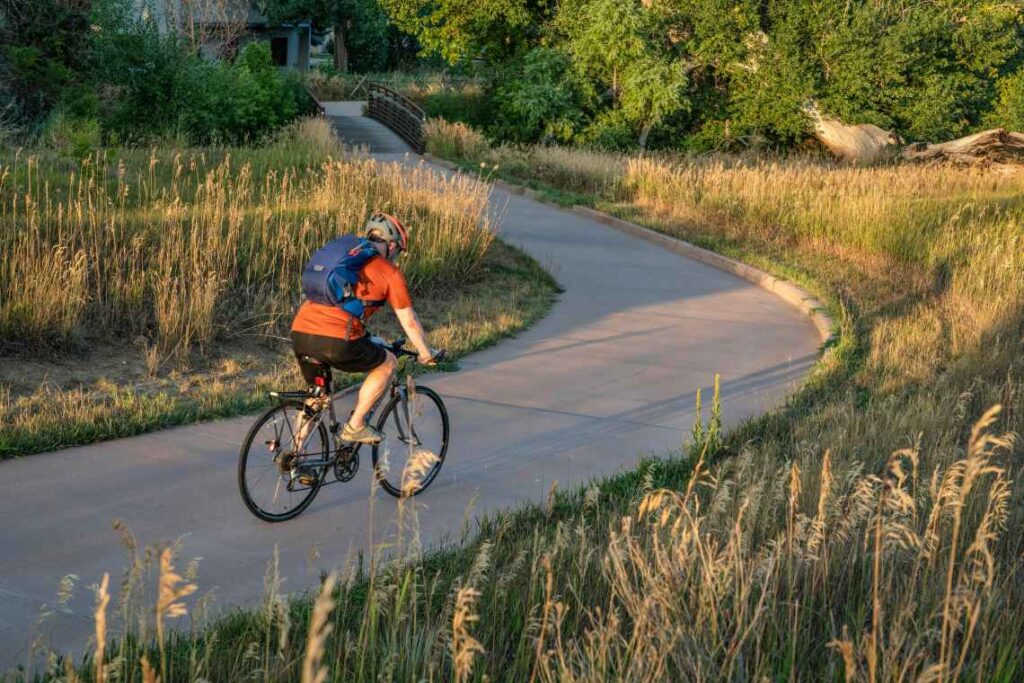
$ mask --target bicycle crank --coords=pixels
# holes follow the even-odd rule
[[[358,451],[351,444],[339,446],[335,454],[334,469],[334,473],[337,480],[343,482],[350,481],[356,474],[359,468],[359,458]]]

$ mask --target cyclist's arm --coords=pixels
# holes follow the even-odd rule
[[[419,358],[420,362],[428,362],[433,359],[434,352],[427,343],[425,333],[421,324],[413,308],[410,306],[405,308],[395,309],[395,313],[404,331],[406,336],[419,353]]]

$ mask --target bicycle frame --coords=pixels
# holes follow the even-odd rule
[[[329,415],[330,421],[328,431],[336,441],[338,425],[334,404],[337,400],[357,391],[362,385],[354,385],[337,392],[332,392],[327,403],[327,411],[321,410],[303,426],[306,431],[300,444],[294,449],[296,453],[301,453],[311,435],[315,432],[323,421],[325,412]],[[409,407],[407,383],[400,382],[397,370],[392,379],[388,396],[393,396],[397,393],[402,394],[407,423],[409,419],[408,411]],[[335,460],[333,457],[334,451],[310,455],[323,455],[323,460],[312,461],[308,460],[302,460],[303,467],[321,467],[333,465]],[[369,422],[383,399],[384,394],[369,410],[365,419]],[[353,452],[358,452],[362,444],[353,442],[352,446]]]

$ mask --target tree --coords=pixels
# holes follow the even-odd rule
[[[804,112],[810,103],[816,104],[824,114],[849,123],[868,123],[895,130],[909,139],[947,139],[977,128],[996,95],[996,80],[1019,66],[1022,54],[1020,5],[994,0],[946,0],[926,4],[887,0],[681,0],[672,19],[669,34],[678,36],[693,61],[691,98],[699,104],[700,127],[713,130],[721,140],[751,135],[786,144],[807,135],[810,122]]]
[[[17,119],[24,122],[36,121],[44,116],[59,102],[67,98],[80,98],[87,94],[78,77],[88,56],[90,3],[86,0],[4,0],[0,5],[0,91],[8,90],[16,110]]]
[[[493,96],[497,106],[497,121],[491,128],[499,138],[523,142],[542,140],[570,141],[581,119],[581,105],[578,90],[571,71],[571,63],[565,54],[552,47],[537,47],[527,53],[524,58],[500,73]]]
[[[480,56],[497,66],[514,57],[519,57],[538,43],[544,23],[549,19],[552,10],[553,0],[420,0],[381,0],[381,4],[393,22],[402,30],[417,37],[425,53],[438,54],[453,65]]]
[[[668,4],[637,0],[568,0],[560,6],[554,27],[564,36],[565,46],[579,72],[592,81],[602,99],[617,113],[603,122],[627,126],[636,133],[637,142],[642,149],[646,147],[651,130],[667,118],[690,107],[686,92],[690,62],[671,40],[666,40]]]
[[[998,94],[993,111],[986,118],[986,125],[994,127],[1003,127],[1014,132],[1024,132],[1024,68],[1003,78],[997,84]]]
[[[379,0],[394,23],[417,36],[425,50],[440,54],[453,63],[484,57],[498,76],[490,91],[498,107],[500,129],[511,136],[560,137],[571,128],[577,140],[621,147],[663,145],[700,148],[737,146],[757,140],[770,145],[790,145],[812,134],[813,122],[807,111],[851,124],[872,124],[913,140],[938,140],[961,136],[996,118],[1013,121],[1022,86],[1013,75],[1024,69],[1024,11],[1018,0],[936,0],[929,2],[887,0]],[[579,108],[577,117],[566,117],[566,87]]]

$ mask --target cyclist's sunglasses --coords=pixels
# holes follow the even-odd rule
[[[396,242],[390,242],[387,240],[376,235],[371,235],[366,238],[371,242],[388,244],[389,256],[393,257],[402,251]]]

